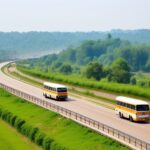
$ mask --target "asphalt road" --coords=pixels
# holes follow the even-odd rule
[[[91,102],[85,100],[81,100],[76,98],[71,97],[70,96],[68,101],[58,101],[47,99],[44,98],[42,94],[42,90],[36,87],[27,84],[17,80],[10,77],[9,77],[0,71],[0,82],[4,84],[27,93],[45,100],[48,101],[50,100],[53,103],[63,107],[81,114],[98,121],[105,124],[109,126],[117,129],[130,135],[140,139],[146,142],[149,142],[150,144],[150,122],[148,123],[132,123],[125,119],[121,119],[116,116],[114,111],[107,108],[105,108],[101,106],[99,106]],[[8,63],[0,63],[0,68],[6,64]]]

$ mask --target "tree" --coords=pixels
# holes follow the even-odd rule
[[[67,64],[63,64],[60,69],[60,73],[61,72],[65,74],[69,74],[72,73],[72,69],[71,65]]]
[[[131,77],[130,82],[130,84],[135,85],[136,85],[137,82],[135,77],[133,77],[135,76]]]
[[[86,77],[89,78],[93,78],[97,80],[100,80],[104,75],[103,68],[102,64],[100,64],[97,62],[92,62],[90,63],[89,63],[86,69]]]
[[[149,60],[145,66],[144,69],[144,71],[149,72],[150,72],[150,58]]]
[[[109,32],[107,35],[108,40],[109,39],[113,38],[112,37],[112,36]]]
[[[130,81],[131,74],[130,73],[130,67],[126,61],[122,58],[119,58],[115,60],[112,65],[111,72],[108,78],[110,81],[114,81],[120,83],[129,83]]]

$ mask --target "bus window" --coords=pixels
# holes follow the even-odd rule
[[[120,106],[123,106],[123,104],[124,103],[120,102]]]
[[[149,111],[149,105],[137,105],[136,108],[137,111]]]
[[[135,110],[135,106],[133,105],[131,105],[131,109]]]
[[[120,103],[121,102],[117,101],[117,105],[120,105]]]
[[[60,92],[67,92],[67,89],[65,88],[57,88],[57,91]]]
[[[126,107],[131,108],[131,105],[129,104],[126,105],[128,106]]]
[[[48,87],[46,86],[43,87],[46,89],[48,89]]]
[[[126,107],[126,103],[122,102],[122,106]]]

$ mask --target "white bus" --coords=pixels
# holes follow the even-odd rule
[[[64,99],[62,100],[67,100],[68,96],[67,87],[62,85],[48,82],[44,82],[43,87],[43,96],[47,98],[52,98],[58,100]]]
[[[149,121],[150,119],[150,108],[148,103],[144,101],[136,99],[120,96],[119,96],[116,98],[117,102],[115,107],[115,111],[117,115],[119,115],[120,118],[127,118],[131,121]]]

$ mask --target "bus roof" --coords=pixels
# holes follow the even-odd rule
[[[129,104],[138,105],[150,105],[148,103],[142,100],[131,98],[126,97],[122,96],[117,96],[116,100],[119,101],[124,102]]]
[[[50,87],[59,88],[68,88],[66,86],[54,83],[46,82],[43,83],[43,84]]]

